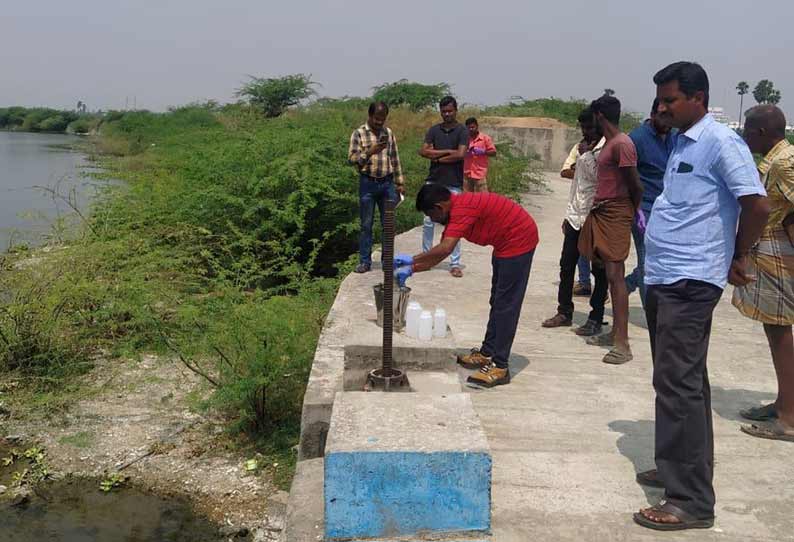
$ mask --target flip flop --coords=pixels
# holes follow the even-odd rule
[[[749,435],[760,438],[790,442],[794,442],[794,428],[790,428],[784,427],[782,423],[776,419],[768,422],[759,422],[749,425],[741,426],[741,431]]]
[[[608,364],[617,365],[621,365],[626,363],[632,360],[633,356],[630,350],[626,351],[622,350],[617,347],[614,347],[603,357],[602,362]]]
[[[698,519],[680,508],[666,501],[663,501],[651,508],[652,511],[665,513],[674,516],[679,522],[671,523],[659,522],[652,520],[639,512],[634,514],[633,518],[636,523],[647,528],[660,531],[675,531],[691,529],[708,529],[714,526],[714,517],[703,519]]]
[[[774,403],[770,403],[762,406],[750,408],[740,411],[742,417],[751,421],[760,421],[765,422],[777,419],[777,411]]]
[[[648,487],[657,488],[664,488],[664,484],[659,478],[657,469],[652,469],[637,473],[635,478],[638,484]]]
[[[614,339],[611,333],[603,333],[603,334],[591,336],[585,341],[588,345],[605,347],[606,346],[614,346]]]

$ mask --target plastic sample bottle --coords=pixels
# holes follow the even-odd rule
[[[437,307],[434,314],[433,333],[434,337],[443,338],[446,336],[447,326],[446,317],[446,313],[443,308]]]
[[[406,310],[406,334],[412,338],[418,339],[419,335],[419,322],[422,311],[421,305],[416,301],[410,301]]]
[[[432,339],[433,331],[433,316],[429,310],[423,310],[420,317],[419,326],[419,340],[424,341],[429,341]]]

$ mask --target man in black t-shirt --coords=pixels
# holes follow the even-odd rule
[[[454,193],[462,192],[464,175],[463,170],[463,163],[469,141],[468,131],[464,125],[458,123],[456,119],[457,111],[457,103],[454,97],[446,96],[439,103],[440,112],[443,122],[430,128],[426,134],[424,143],[419,152],[420,156],[430,160],[430,168],[427,182],[443,185]],[[422,249],[425,253],[433,246],[434,224],[429,218],[425,216],[423,231]],[[458,243],[451,254],[450,273],[455,277],[461,278],[463,274],[460,265],[460,243]]]

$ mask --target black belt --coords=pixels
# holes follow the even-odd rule
[[[364,173],[360,174],[366,177],[371,181],[380,183],[383,182],[392,182],[394,177],[393,174],[390,174],[380,178],[374,177],[370,175]]]

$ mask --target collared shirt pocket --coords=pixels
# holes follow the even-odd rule
[[[668,179],[669,186],[665,186],[666,197],[670,204],[677,206],[694,206],[701,205],[707,202],[709,198],[716,198],[715,187],[709,177],[700,175],[693,165],[682,160],[673,166]]]

